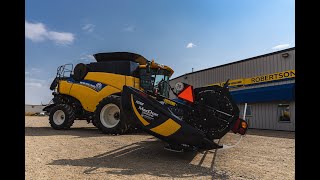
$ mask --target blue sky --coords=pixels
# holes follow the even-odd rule
[[[91,54],[102,52],[126,51],[138,53],[150,60],[154,59],[159,63],[172,67],[175,71],[172,78],[190,72],[193,67],[195,71],[239,60],[288,48],[295,46],[295,10],[294,0],[243,0],[239,1],[231,0],[204,0],[200,1],[192,0],[104,0],[87,1],[83,0],[72,1],[68,0],[43,1],[29,0],[26,4],[25,29],[25,100],[27,104],[33,104],[48,103],[52,97],[49,86],[56,73],[56,68],[60,65],[68,63],[76,64],[80,62],[88,63],[93,61]]]

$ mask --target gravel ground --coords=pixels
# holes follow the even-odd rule
[[[117,136],[113,136],[101,134],[92,124],[87,124],[86,121],[76,121],[70,130],[59,131],[51,129],[47,116],[43,117],[25,116],[25,159],[26,163],[25,172],[26,179],[145,179],[256,179],[295,179],[295,136],[293,132],[270,131],[264,130],[255,130],[249,129],[247,134],[238,145],[233,148],[199,152],[177,153],[165,150],[163,142],[147,134],[139,133]],[[240,137],[229,133],[219,142],[226,144],[234,143]]]

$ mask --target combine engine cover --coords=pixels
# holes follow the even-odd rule
[[[233,102],[227,89],[223,87],[206,87],[195,89],[193,90],[191,85],[192,92],[191,95],[196,97],[187,97],[187,95],[183,95],[188,101],[182,103],[164,98],[154,97],[149,95],[144,92],[129,86],[124,86],[123,88],[121,101],[122,107],[122,112],[127,116],[129,120],[135,123],[148,133],[168,143],[169,145],[169,149],[177,150],[196,149],[212,149],[223,148],[212,140],[219,139],[232,129],[238,134],[241,123],[236,123],[239,119],[239,109]],[[241,132],[245,133],[246,129]],[[235,123],[238,127],[234,127]],[[188,88],[188,84],[187,86],[184,90]]]

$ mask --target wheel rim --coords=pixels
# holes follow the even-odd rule
[[[53,115],[53,120],[56,125],[60,125],[64,123],[63,122],[65,121],[65,113],[61,110],[57,110]]]
[[[106,104],[102,109],[100,113],[100,120],[103,125],[108,128],[112,128],[116,126],[120,121],[120,110],[118,106],[114,104]]]

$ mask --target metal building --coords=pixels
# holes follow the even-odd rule
[[[46,106],[42,105],[33,105],[25,104],[25,113],[38,113],[43,112],[43,108]]]
[[[203,86],[214,85],[223,85],[227,79],[230,79],[230,90],[233,97],[237,103],[241,111],[240,115],[243,116],[243,112],[244,104],[247,103],[247,107],[246,118],[249,123],[249,128],[295,131],[295,47],[271,53],[234,62],[190,73],[188,73],[170,80],[170,84],[173,88],[176,82],[182,82],[193,85],[194,88]],[[174,95],[171,92],[170,97],[174,99]]]

